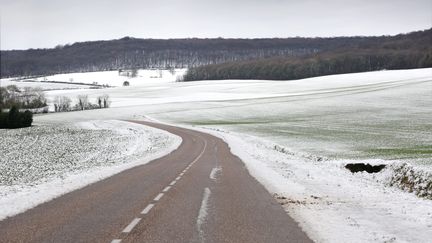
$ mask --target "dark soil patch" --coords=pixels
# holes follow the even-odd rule
[[[350,163],[345,165],[345,168],[349,170],[353,173],[365,171],[369,173],[377,173],[384,169],[386,165],[383,164],[379,165],[373,165],[361,163]]]

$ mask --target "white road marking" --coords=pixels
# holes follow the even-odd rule
[[[150,204],[145,207],[147,208],[143,208],[145,209],[140,213],[143,214],[147,214],[154,206],[154,204]]]
[[[204,147],[202,151],[198,157],[193,161],[190,163],[193,164],[201,158],[205,151],[207,146],[207,142],[208,141],[204,140]]]
[[[160,200],[163,196],[164,194],[163,193],[159,193],[154,199],[154,201],[156,201]]]
[[[203,242],[204,238],[201,226],[205,220],[205,218],[207,215],[207,209],[208,199],[211,193],[209,188],[205,188],[203,201],[202,202],[197,221],[197,225],[201,242]],[[201,158],[205,151],[207,146],[207,141],[203,139],[204,143],[204,147],[200,154],[183,170],[181,174],[164,189],[163,192],[166,192],[179,180],[190,167]],[[126,233],[130,233],[133,229],[141,220],[141,218],[136,218],[121,232]],[[154,204],[149,204],[143,210],[140,214],[147,214],[154,206]],[[163,197],[164,193],[159,193],[154,199],[154,201],[159,201]],[[110,242],[113,243],[119,243],[123,240],[119,239],[115,239]],[[195,138],[192,139],[195,141]]]
[[[213,168],[210,174],[209,178],[213,180],[216,180],[216,177],[217,173],[221,171],[222,169],[220,166],[218,167]]]
[[[141,219],[142,218],[135,218],[122,232],[124,233],[128,233],[131,232],[134,227],[138,224]]]
[[[199,212],[199,214],[197,220],[197,228],[200,241],[200,242],[204,242],[204,233],[202,229],[202,225],[203,225],[206,219],[207,215],[208,204],[208,200],[210,196],[211,192],[209,188],[205,188],[203,198]]]

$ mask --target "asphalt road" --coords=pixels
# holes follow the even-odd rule
[[[290,218],[272,196],[249,174],[242,161],[231,153],[227,144],[220,139],[208,134],[182,128],[146,122],[136,122],[146,125],[162,129],[182,137],[183,141],[179,148],[168,155],[144,165],[127,170],[111,177],[65,195],[36,207],[16,216],[0,221],[0,242],[171,242],[212,243],[235,242],[311,242],[294,220]]]

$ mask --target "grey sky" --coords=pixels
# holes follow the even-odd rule
[[[113,39],[129,36],[140,38],[227,37],[260,38],[258,37],[329,36],[376,35],[403,33],[432,27],[432,0],[280,0],[72,0],[68,1],[56,0],[0,0],[1,28],[1,50],[54,47],[56,45],[90,40]]]

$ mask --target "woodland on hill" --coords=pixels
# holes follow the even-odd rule
[[[417,32],[406,35],[401,35],[389,38],[383,38],[383,40],[375,43],[353,45],[346,47],[333,50],[326,50],[298,57],[276,57],[244,61],[231,62],[195,67],[190,68],[184,77],[184,81],[205,80],[238,79],[256,79],[279,80],[288,80],[335,74],[371,71],[390,69],[402,69],[423,68],[432,67],[432,34],[431,29],[423,32]]]
[[[81,42],[49,49],[9,50],[1,51],[1,77],[34,76],[62,73],[97,71],[144,68],[190,68],[184,80],[240,78],[287,79],[337,73],[389,69],[431,67],[431,55],[432,29],[427,30],[392,36],[368,37],[301,38],[245,39],[225,39],[221,38],[211,39],[139,39],[128,37],[116,40],[104,41]]]

